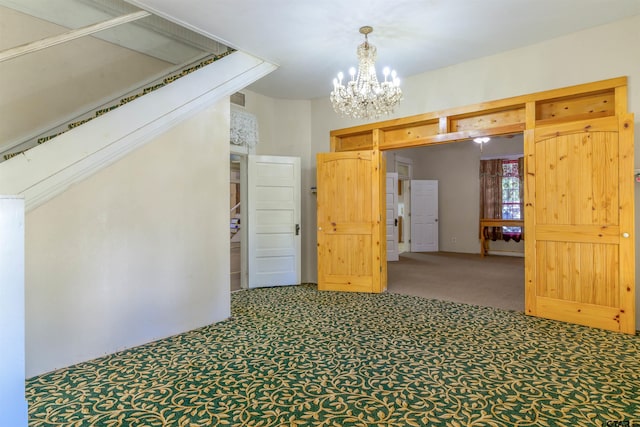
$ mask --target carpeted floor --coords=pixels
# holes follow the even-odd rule
[[[640,420],[640,336],[630,336],[524,316],[522,313],[395,294],[372,295],[319,292],[311,285],[239,291],[232,295],[232,319],[157,342],[28,380],[29,426],[299,426],[605,426],[609,420]]]
[[[524,257],[496,256],[482,257],[478,254],[442,252],[425,252],[421,253],[402,253],[398,262],[388,262],[388,292],[419,296],[429,298],[518,311],[524,311]]]

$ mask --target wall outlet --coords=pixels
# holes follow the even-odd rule
[[[456,242],[457,244],[457,237],[452,237],[451,239],[451,243],[455,244]]]

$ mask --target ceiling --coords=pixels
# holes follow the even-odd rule
[[[115,8],[110,14],[125,14],[137,6],[194,31],[196,37],[171,28],[166,24],[149,22],[147,32],[167,34],[171,40],[158,41],[134,31],[112,32],[112,41],[122,43],[126,32],[130,39],[125,46],[156,56],[160,50],[166,56],[161,59],[176,63],[200,49],[211,52],[205,41],[196,39],[201,35],[276,64],[278,69],[250,86],[252,90],[274,98],[303,99],[327,97],[332,88],[332,80],[340,70],[347,74],[350,67],[357,66],[356,48],[364,39],[357,29],[367,24],[374,28],[368,39],[378,50],[377,67],[380,79],[383,66],[394,67],[402,78],[527,45],[640,14],[640,0],[333,0],[123,0],[0,0],[0,4],[73,28],[100,20],[96,7],[104,13],[108,7]],[[134,47],[145,39],[150,47]]]
[[[527,45],[632,16],[640,14],[640,0],[340,0],[180,0],[125,0],[132,4],[187,26],[227,45],[254,55],[279,65],[279,69],[252,85],[253,91],[277,98],[304,99],[329,96],[334,78],[338,71],[348,72],[349,67],[357,65],[356,46],[364,40],[357,30],[365,24],[375,28],[368,40],[378,48],[378,74],[385,64],[396,69],[401,78]]]

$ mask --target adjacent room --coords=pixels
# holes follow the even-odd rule
[[[386,157],[389,172],[401,170],[403,165],[409,165],[408,174],[401,180],[397,213],[398,223],[399,261],[389,261],[389,291],[452,301],[520,311],[524,311],[524,245],[521,228],[500,229],[505,233],[487,236],[488,256],[481,257],[480,225],[481,193],[486,186],[491,195],[499,193],[481,178],[481,161],[499,162],[501,168],[512,168],[505,172],[496,173],[491,185],[500,187],[500,198],[493,202],[496,206],[484,215],[492,218],[523,219],[524,209],[521,209],[518,173],[509,172],[523,156],[523,135],[518,134],[477,142],[471,140],[428,147],[388,151]],[[424,251],[424,246],[415,240],[426,236],[412,232],[412,200],[411,188],[412,180],[436,181],[437,215],[431,226],[436,227],[437,246]],[[502,193],[504,175],[504,198]]]

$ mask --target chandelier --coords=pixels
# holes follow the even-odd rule
[[[402,92],[399,86],[400,81],[395,70],[391,71],[386,66],[383,71],[384,82],[379,83],[376,75],[375,62],[377,55],[377,48],[368,42],[368,34],[372,32],[373,28],[369,26],[364,26],[358,31],[365,36],[365,41],[357,47],[358,65],[358,72],[352,67],[349,72],[352,79],[345,86],[342,82],[344,76],[341,71],[333,81],[334,88],[330,95],[334,110],[343,117],[366,119],[375,118],[391,113],[402,98]]]

